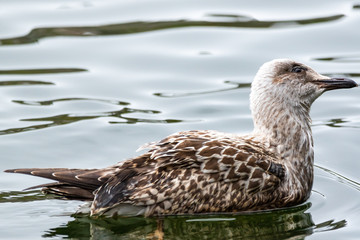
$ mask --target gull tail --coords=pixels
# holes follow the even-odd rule
[[[43,192],[52,194],[69,199],[88,200],[93,200],[94,196],[93,192],[112,176],[116,169],[107,168],[103,169],[78,169],[56,168],[24,168],[22,169],[13,169],[5,170],[5,172],[12,173],[19,173],[41,177],[54,180],[58,182],[39,185],[28,188],[26,190],[37,188],[42,188]]]

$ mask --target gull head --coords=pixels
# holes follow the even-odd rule
[[[285,108],[304,108],[309,110],[312,103],[323,93],[330,90],[356,87],[357,85],[353,80],[346,78],[331,78],[318,73],[310,67],[304,64],[288,59],[276,59],[262,65],[256,75],[252,84],[250,98],[252,112],[258,110],[258,106],[269,101],[275,105],[281,105]]]

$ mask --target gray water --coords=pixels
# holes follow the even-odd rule
[[[96,219],[73,215],[81,202],[55,199],[36,190],[25,192],[20,191],[28,186],[49,182],[35,177],[2,173],[7,168],[39,167],[100,168],[136,155],[135,150],[144,143],[160,139],[176,131],[194,129],[211,129],[242,134],[252,130],[252,122],[248,104],[249,86],[260,64],[275,58],[292,58],[311,66],[320,73],[331,76],[346,76],[360,83],[360,1],[267,1],[263,0],[249,1],[176,1],[149,0],[145,1],[68,1],[62,0],[50,1],[0,0],[0,237],[6,239],[70,238],[75,239],[143,239],[152,237],[157,225],[157,218]],[[360,235],[360,178],[359,174],[360,106],[359,88],[325,93],[313,106],[312,112],[315,147],[315,181],[311,197],[307,202],[294,208],[253,214],[168,217],[163,219],[165,239],[358,239]]]

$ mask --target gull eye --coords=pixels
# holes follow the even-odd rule
[[[291,70],[291,72],[298,73],[300,73],[306,70],[304,67],[298,66],[294,66]]]

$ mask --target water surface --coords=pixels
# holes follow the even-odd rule
[[[23,167],[80,167],[94,168],[107,166],[135,155],[135,150],[144,143],[157,140],[177,131],[193,129],[210,129],[238,133],[250,132],[252,127],[248,96],[252,79],[261,63],[276,58],[292,58],[310,65],[324,75],[350,77],[360,83],[360,10],[358,1],[303,1],[299,3],[288,1],[225,1],[88,1],[0,0],[0,150],[1,156],[0,179],[0,238],[7,239],[74,238],[90,238],[143,239],[152,237],[160,221],[163,226],[166,239],[355,239],[360,235],[360,192],[359,161],[360,119],[359,88],[326,93],[313,105],[312,112],[315,147],[315,181],[311,197],[306,203],[293,208],[252,214],[167,217],[159,220],[154,218],[98,219],[73,215],[81,202],[66,201],[44,196],[40,191],[21,192],[23,188],[48,182],[34,177],[2,173],[5,169]]]

